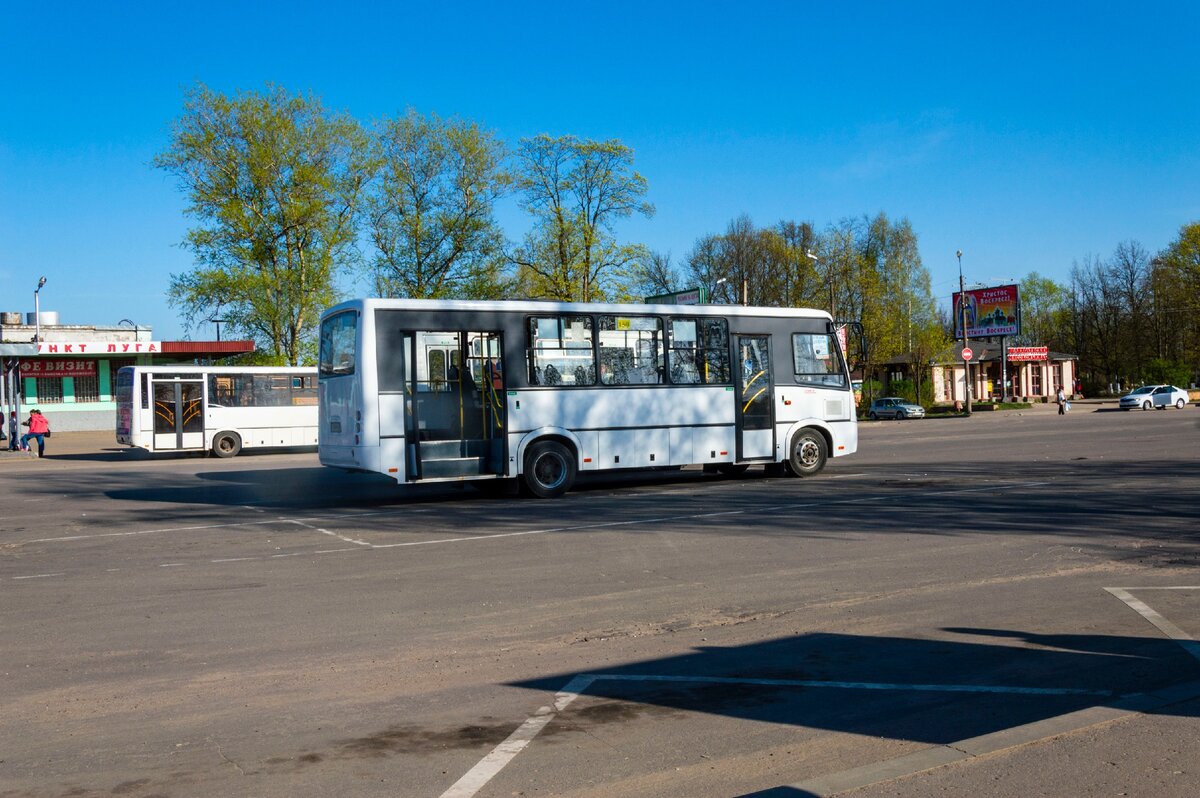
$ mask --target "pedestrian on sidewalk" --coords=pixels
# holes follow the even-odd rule
[[[44,457],[45,442],[43,438],[50,433],[48,421],[37,408],[30,411],[30,418],[21,424],[29,427],[29,432],[21,437],[21,443],[22,451],[30,452],[29,439],[36,439],[38,446],[38,458]]]
[[[1062,386],[1059,386],[1057,391],[1056,398],[1058,406],[1058,415],[1065,415],[1066,405],[1066,397]]]
[[[17,413],[14,409],[10,414],[8,421],[8,451],[18,451],[20,446],[19,441],[19,422]]]

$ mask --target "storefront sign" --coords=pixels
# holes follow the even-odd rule
[[[1048,359],[1048,347],[1009,347],[1007,351],[1008,360],[1013,362],[1032,361],[1043,361]]]
[[[965,311],[968,339],[995,336],[1020,335],[1020,329],[1018,285],[968,290],[962,294],[956,291],[953,295],[953,305],[951,309],[954,317],[956,338],[962,338],[962,319]],[[960,303],[960,296],[965,296],[965,309]]]
[[[38,354],[43,356],[50,355],[86,355],[160,353],[162,348],[162,343],[157,341],[118,342],[90,341],[88,342],[38,342]]]
[[[20,366],[20,373],[22,377],[88,377],[97,375],[96,360],[70,360],[48,359],[46,360],[22,360]]]

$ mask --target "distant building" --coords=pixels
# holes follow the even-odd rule
[[[33,314],[0,313],[0,405],[6,415],[15,408],[23,419],[29,409],[38,408],[48,417],[53,431],[114,430],[116,405],[113,390],[117,370],[123,366],[206,361],[254,352],[252,341],[155,341],[151,328],[138,326],[62,325],[55,312],[41,312],[40,341],[33,343],[38,329]]]
[[[1060,385],[1070,397],[1077,394],[1077,355],[1046,351],[1044,359],[1031,361],[1010,359],[1007,365],[1008,391],[1003,390],[1004,367],[1001,344],[974,340],[969,343],[973,354],[971,362],[972,401],[998,401],[1005,395],[1020,401],[1040,402],[1053,400]],[[933,388],[932,401],[936,404],[949,404],[966,401],[965,372],[962,357],[962,345],[958,344],[928,365],[928,376]],[[883,389],[886,394],[892,381],[913,379],[913,364],[909,355],[899,355],[882,364],[885,385]]]
[[[1075,395],[1078,372],[1076,355],[1047,351],[1045,359],[1036,361],[1017,361],[1010,359],[1007,365],[1008,391],[1003,386],[1003,354],[1001,344],[981,341],[970,341],[970,347],[974,353],[971,362],[972,401],[998,401],[1005,396],[1012,397],[1019,401],[1050,401],[1061,386],[1069,397]],[[962,345],[958,344],[951,353],[935,361],[931,368],[935,402],[948,403],[965,400],[965,384]]]

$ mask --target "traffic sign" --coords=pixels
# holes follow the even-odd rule
[[[973,350],[967,346],[962,349],[962,358],[966,361],[970,361],[973,357]]]

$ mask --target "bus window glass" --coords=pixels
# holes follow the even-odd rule
[[[659,384],[663,382],[664,346],[662,320],[656,317],[599,316],[598,321],[598,331],[601,383],[606,385],[643,384]]]
[[[595,365],[592,319],[587,316],[557,316],[553,317],[531,317],[529,323],[530,344],[529,351],[529,382],[534,385],[561,386],[593,385],[595,381]]]
[[[678,384],[728,384],[730,380],[728,337],[728,325],[726,319],[673,318],[671,322],[670,374],[672,382]]]
[[[840,355],[840,348],[836,336],[825,334],[795,333],[792,337],[795,380],[800,383],[809,383],[831,387],[846,388],[846,378]]]
[[[349,311],[327,318],[322,322],[320,330],[319,361],[319,370],[321,375],[346,375],[354,373],[356,352],[357,324],[357,312]]]
[[[312,376],[292,376],[291,397],[291,405],[317,405],[317,392],[315,380]]]

